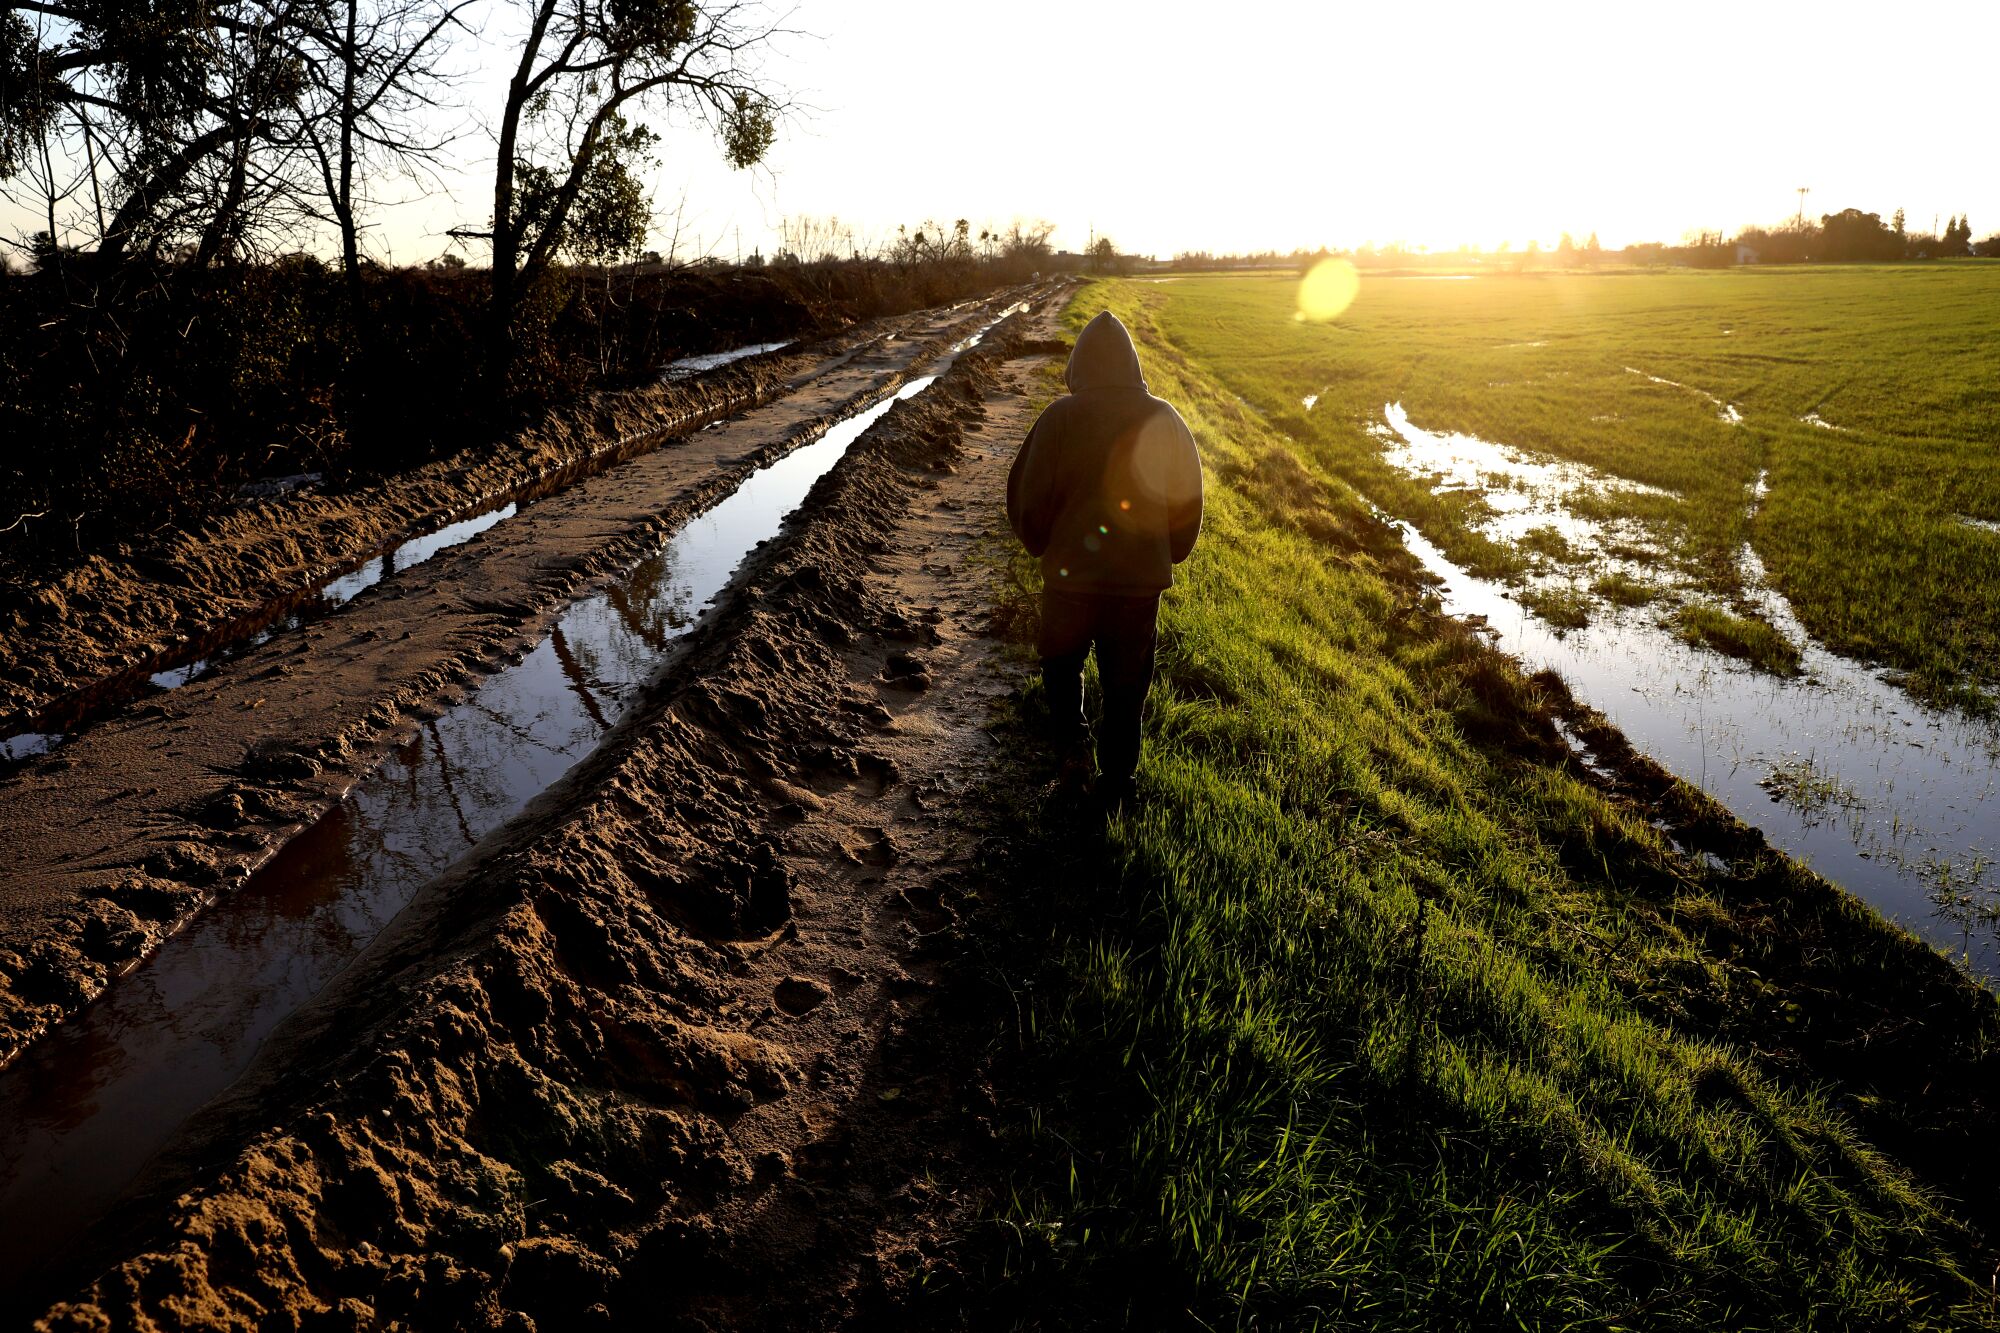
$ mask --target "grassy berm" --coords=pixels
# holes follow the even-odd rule
[[[1327,466],[1290,444],[1162,336],[1160,287],[1110,283],[1085,290],[1069,313],[1076,324],[1108,305],[1136,331],[1152,388],[1181,407],[1203,448],[1210,494],[1202,544],[1164,605],[1162,654],[1137,810],[1100,823],[1048,782],[1024,789],[1009,872],[1034,930],[1022,944],[1023,1088],[1011,1198],[988,1237],[980,1305],[1025,1325],[1222,1328],[1957,1329],[2000,1326],[1994,1301],[1996,1007],[1990,995],[1836,888],[1773,853],[1729,816],[1600,735],[1618,775],[1593,775],[1568,757],[1552,718],[1590,725],[1553,680],[1525,678],[1495,650],[1426,608],[1414,562]],[[1032,621],[1033,572],[1019,564],[1003,620]],[[1031,732],[1043,706],[1030,685],[1011,725]]]

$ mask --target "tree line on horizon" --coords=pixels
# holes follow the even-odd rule
[[[1678,247],[1655,244],[1626,247],[1626,255],[1712,266],[1748,260],[1756,263],[1883,262],[1972,257],[2000,258],[2000,232],[1975,242],[1968,216],[1953,215],[1939,234],[1909,231],[1905,211],[1898,208],[1886,222],[1879,214],[1848,207],[1813,220],[1802,216],[1776,226],[1748,226],[1726,240],[1720,232],[1700,233]]]
[[[1746,226],[1731,237],[1720,231],[1692,231],[1678,244],[1639,241],[1617,250],[1605,249],[1594,231],[1580,244],[1566,231],[1552,249],[1533,239],[1519,250],[1506,241],[1489,250],[1470,245],[1442,251],[1396,243],[1341,249],[1327,246],[1227,254],[1199,250],[1178,252],[1167,267],[1184,271],[1248,268],[1302,269],[1329,257],[1345,258],[1362,268],[1478,265],[1511,269],[1586,268],[1606,262],[1723,267],[1738,263],[1883,262],[1967,257],[2000,258],[2000,232],[1975,242],[1968,216],[1953,215],[1940,234],[1909,231],[1901,208],[1886,222],[1877,214],[1850,208],[1812,220],[1801,217],[1775,226]]]

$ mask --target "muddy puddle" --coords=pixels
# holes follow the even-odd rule
[[[1883,672],[1829,650],[1811,638],[1747,545],[1740,561],[1748,606],[1800,650],[1802,675],[1783,679],[1682,641],[1664,624],[1675,590],[1654,605],[1619,607],[1594,597],[1583,627],[1559,627],[1522,603],[1537,581],[1515,588],[1468,573],[1408,524],[1398,524],[1410,549],[1441,582],[1440,596],[1448,613],[1484,622],[1527,667],[1556,669],[1579,699],[1600,710],[1640,749],[1680,777],[1702,788],[1790,853],[1926,939],[1964,957],[1990,983],[2000,972],[2000,732],[1992,724],[1916,703]],[[1605,548],[1629,551],[1639,539],[1623,519],[1608,525],[1571,513],[1565,502],[1589,491],[1647,489],[1571,462],[1541,457],[1467,436],[1424,431],[1391,403],[1377,432],[1387,461],[1438,490],[1478,490],[1494,513],[1478,530],[1500,541],[1543,527],[1561,532],[1583,561],[1553,577],[1583,585],[1610,572],[1671,585],[1672,569],[1617,560]],[[1752,512],[1768,487],[1762,477],[1745,495]]]
[[[751,357],[782,350],[793,345],[793,340],[751,344],[719,352],[684,357],[667,364],[661,378],[670,381],[682,380]]]
[[[0,1078],[0,1290],[13,1289],[51,1264],[113,1203],[186,1120],[244,1071],[267,1034],[363,951],[428,882],[591,753],[756,546],[773,537],[812,487],[894,402],[923,393],[949,365],[949,354],[933,371],[758,472],[613,585],[572,605],[529,654],[483,681],[473,695],[423,727],[316,824],[292,840],[243,887],[204,913],[85,1011],[28,1049]]]
[[[62,733],[49,733],[33,731],[25,731],[0,739],[0,763],[13,763],[47,753],[66,738]]]
[[[234,658],[269,641],[275,634],[293,630],[353,599],[358,594],[390,577],[414,568],[444,551],[462,544],[519,512],[516,504],[510,502],[497,508],[451,524],[405,542],[320,586],[310,603],[285,615],[273,625],[215,649],[210,655],[146,674],[146,680],[154,689],[173,690],[199,679]]]

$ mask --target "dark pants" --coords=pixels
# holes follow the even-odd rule
[[[1159,593],[1136,596],[1101,595],[1044,589],[1038,642],[1048,705],[1058,744],[1079,744],[1088,733],[1083,708],[1082,671],[1086,657],[1095,646],[1102,697],[1102,714],[1097,731],[1097,764],[1102,777],[1114,784],[1130,781],[1139,759],[1144,708],[1154,666]]]

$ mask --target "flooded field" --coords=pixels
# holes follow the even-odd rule
[[[1454,284],[1363,279],[1353,305],[1328,325],[1295,319],[1296,279],[1195,280],[1154,297],[1173,341],[1401,526],[1453,614],[1479,619],[1530,667],[1552,667],[1663,766],[1708,791],[1782,847],[1990,979],[2000,978],[2000,467],[1992,448],[1990,405],[2000,399],[2000,363],[1967,350],[2000,335],[2000,265],[1727,274],[1565,273]]]
[[[1594,604],[1582,624],[1560,622],[1531,608],[1537,589],[1570,584],[1572,569],[1529,575],[1515,586],[1471,574],[1406,522],[1404,540],[1441,583],[1447,612],[1484,623],[1531,668],[1554,668],[1580,699],[1601,710],[1642,750],[1764,831],[1769,839],[1936,944],[1961,954],[1984,976],[2000,978],[2000,731],[1990,722],[1923,706],[1876,670],[1828,650],[1806,632],[1748,544],[1742,550],[1744,590],[1756,613],[1799,651],[1799,674],[1776,675],[1687,642],[1670,627],[1671,605],[1693,589],[1658,588],[1645,606]],[[1516,542],[1538,529],[1560,533],[1592,577],[1659,580],[1664,565],[1630,558],[1644,534],[1572,511],[1575,500],[1600,490],[1647,489],[1569,461],[1534,456],[1468,435],[1425,431],[1393,402],[1384,408],[1384,459],[1435,491],[1476,492],[1492,512],[1479,531],[1492,539]],[[1752,508],[1768,494],[1762,478],[1745,499]]]

